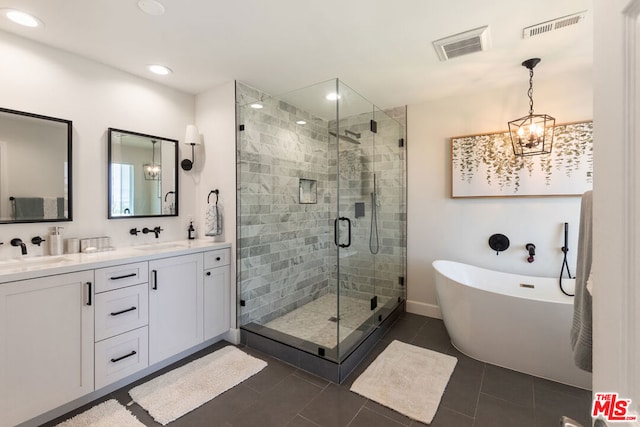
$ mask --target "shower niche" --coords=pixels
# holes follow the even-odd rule
[[[317,180],[312,180],[300,178],[299,183],[299,204],[317,204]]]
[[[238,216],[237,220],[238,320],[244,344],[260,349],[295,365],[336,382],[344,380],[403,308],[405,299],[406,240],[406,157],[403,143],[407,111],[402,107],[383,111],[339,80],[334,79],[274,97],[242,83],[236,84]]]

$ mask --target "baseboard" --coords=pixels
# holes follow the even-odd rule
[[[232,328],[222,336],[222,339],[231,343],[235,345],[239,345],[241,341],[241,333],[240,329]]]
[[[439,306],[433,304],[429,304],[415,301],[407,300],[406,303],[406,312],[439,319],[442,319],[442,314]]]

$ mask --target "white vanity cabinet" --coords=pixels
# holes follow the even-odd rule
[[[66,254],[64,260],[48,263],[46,257],[23,264],[12,261],[0,266],[0,427],[12,426],[25,422],[29,425],[39,425],[59,415],[62,406],[68,412],[71,401],[75,405],[104,396],[110,390],[137,379],[201,349],[230,329],[230,245],[195,240],[155,247],[151,245],[96,254]]]
[[[215,337],[228,331],[230,327],[230,249],[221,249],[204,253],[204,266],[205,270],[204,281],[204,339],[207,340]]]
[[[149,364],[154,364],[203,342],[203,253],[192,254],[153,260],[149,262]]]
[[[95,388],[98,389],[135,373],[147,367],[149,363],[148,354],[148,262],[141,262],[97,269],[95,271]]]
[[[11,282],[0,285],[0,386],[0,425],[11,426],[85,395],[94,390],[93,366],[94,362],[94,329],[93,270],[89,270]]]

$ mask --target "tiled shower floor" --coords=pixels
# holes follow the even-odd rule
[[[340,315],[338,316],[337,296],[333,294],[327,294],[263,325],[268,328],[329,348],[335,347],[339,341],[341,342],[351,335],[363,333],[361,326],[367,322],[373,322],[372,315],[376,313],[370,309],[370,301],[341,295],[339,300],[340,308]],[[384,306],[384,301],[379,298],[379,307]],[[339,322],[335,321],[339,316]]]

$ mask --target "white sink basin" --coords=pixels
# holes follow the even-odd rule
[[[68,258],[61,256],[39,256],[37,257],[27,257],[23,258],[6,260],[0,261],[0,266],[4,265],[15,266],[22,266],[20,265],[30,266],[47,265],[56,264],[64,262],[68,260]]]
[[[143,246],[135,247],[135,249],[143,251],[154,251],[170,249],[175,249],[186,248],[187,246],[181,243],[161,243],[157,244],[151,244]]]

